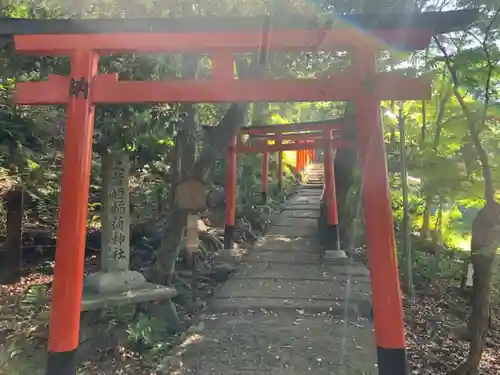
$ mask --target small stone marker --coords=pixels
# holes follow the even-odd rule
[[[130,242],[129,179],[130,161],[128,155],[121,154],[114,157],[104,158],[103,166],[104,172],[104,177],[109,180],[104,182],[103,197],[105,201],[103,207],[103,218],[102,247],[103,253],[101,266],[103,271],[109,272],[120,271],[128,271],[130,259]]]
[[[199,244],[198,221],[199,218],[197,214],[188,214],[187,218],[186,235],[186,246],[187,258],[189,265],[195,268],[195,264],[194,264],[196,256],[199,250]]]
[[[142,273],[129,269],[130,255],[130,219],[129,190],[130,160],[128,155],[124,153],[111,153],[103,156],[102,164],[103,176],[102,205],[103,204],[101,221],[103,225],[102,230],[101,271],[88,276],[85,281],[82,303],[82,310],[86,311],[99,309],[107,307],[158,300],[165,300],[163,306],[164,314],[168,319],[171,328],[175,328],[179,322],[175,307],[171,299],[177,295],[175,288],[148,283]]]
[[[473,280],[474,270],[473,265],[470,261],[468,264],[466,279],[465,286],[468,287],[472,287],[473,285]]]
[[[199,244],[198,223],[199,217],[195,214],[189,214],[187,218],[187,233],[186,235],[187,239],[186,243],[187,249],[193,252],[197,252]]]
[[[128,155],[123,153],[106,154],[102,159],[103,185],[101,200],[103,205],[101,220],[102,224],[101,245],[101,271],[88,277],[87,285],[91,290],[101,293],[108,293],[121,292],[139,288],[147,284],[144,276],[139,272],[129,270],[130,254],[130,224],[129,191],[130,160]]]

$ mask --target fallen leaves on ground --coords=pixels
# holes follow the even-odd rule
[[[418,296],[406,306],[406,332],[409,360],[412,374],[419,375],[439,375],[444,374],[460,365],[468,353],[468,343],[457,339],[455,335],[457,328],[463,325],[468,313],[468,307],[466,301],[456,293],[448,291],[446,293],[430,296]],[[486,346],[481,363],[478,375],[490,375],[500,373],[500,358],[496,353],[500,352],[500,331],[495,326],[488,334],[486,340]]]

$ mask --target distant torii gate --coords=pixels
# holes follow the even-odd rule
[[[408,375],[403,318],[383,134],[380,119],[380,100],[420,100],[430,98],[430,82],[424,78],[416,79],[393,72],[377,72],[377,54],[386,44],[408,50],[426,49],[433,35],[463,27],[474,19],[477,11],[412,14],[357,15],[344,17],[348,23],[355,24],[359,28],[313,27],[318,21],[298,16],[290,16],[280,21],[264,17],[190,18],[186,19],[52,20],[47,21],[3,19],[0,25],[0,36],[14,36],[16,50],[21,53],[40,55],[69,56],[72,62],[69,77],[52,75],[45,81],[18,84],[15,99],[17,104],[36,105],[66,105],[67,119],[56,252],[56,262],[52,296],[47,375],[76,375],[76,350],[78,346],[83,275],[85,239],[95,104],[175,102],[228,102],[349,101],[355,103],[359,151],[363,177],[363,198],[370,266],[379,375]],[[352,59],[351,68],[326,79],[234,79],[234,54],[238,52],[304,50],[348,50]],[[160,52],[171,53],[204,52],[212,57],[212,77],[208,80],[120,81],[117,74],[98,74],[99,54]]]
[[[324,164],[325,180],[322,198],[326,204],[327,212],[327,228],[328,237],[331,241],[334,249],[339,249],[338,224],[338,217],[335,188],[334,159],[333,150],[339,148],[352,147],[351,142],[344,140],[340,137],[341,131],[348,121],[344,118],[330,120],[277,125],[255,126],[240,129],[240,135],[249,135],[249,142],[245,144],[236,144],[236,152],[247,153],[258,152],[263,154],[262,175],[262,193],[263,201],[267,201],[268,181],[268,173],[269,153],[278,151],[278,164],[282,169],[282,150],[297,150],[296,172],[300,173],[305,167],[308,161],[314,157],[316,149],[322,149],[325,157]],[[227,200],[225,239],[224,243],[226,249],[232,248],[233,241],[234,211],[234,204],[235,198],[231,194],[237,190],[231,187],[236,185],[236,162],[229,162],[234,157],[230,148],[228,152],[228,163],[227,186],[229,186]],[[281,188],[283,175],[281,169],[278,172],[280,179],[279,184]]]

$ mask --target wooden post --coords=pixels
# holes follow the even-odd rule
[[[324,181],[325,186],[324,193],[324,201],[326,205],[327,213],[327,230],[326,235],[328,246],[332,246],[333,248],[328,250],[340,250],[338,230],[338,217],[335,187],[334,166],[334,160],[332,144],[332,130],[325,130],[324,133],[325,144],[324,149]]]
[[[268,186],[269,164],[269,153],[264,151],[262,159],[261,178],[261,191],[262,203],[265,204],[267,203],[268,195]]]
[[[16,188],[8,192],[4,198],[4,205],[6,212],[6,240],[0,248],[0,284],[14,284],[20,281],[23,266],[22,261],[22,234],[24,210],[23,207],[24,190],[22,186],[16,186]]]
[[[226,208],[225,221],[224,244],[224,249],[233,249],[234,243],[235,219],[237,184],[237,166],[236,143],[236,137],[234,137],[231,144],[228,149],[227,153],[226,176]]]
[[[98,56],[91,50],[75,50],[71,56],[70,86],[68,91],[69,99],[67,107],[67,123],[65,133],[65,142],[57,238],[55,267],[53,283],[48,347],[49,351],[46,371],[46,375],[75,375],[77,371],[76,354],[79,342],[80,317],[83,281],[87,217],[93,133],[94,109],[89,97],[89,90],[97,70]]]
[[[278,177],[278,187],[280,192],[282,192],[284,187],[283,164],[283,151],[278,151],[277,163]],[[277,137],[276,144],[281,145],[282,141],[281,137]]]
[[[380,102],[373,89],[368,86],[356,98],[356,120],[362,176],[362,195],[363,199],[367,241],[369,256],[375,330],[379,375],[409,375],[406,354],[404,324],[395,241],[384,137],[380,113]],[[365,50],[354,50],[353,63],[357,76],[369,83],[376,71],[376,51],[369,51]]]

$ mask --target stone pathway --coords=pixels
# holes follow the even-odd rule
[[[366,319],[370,297],[369,273],[361,264],[353,263],[347,265],[321,264],[320,250],[315,243],[321,189],[305,186],[291,199],[287,201],[283,211],[276,216],[268,232],[244,258],[232,277],[217,291],[199,324],[191,329],[186,339],[170,362],[169,374],[230,375],[314,375],[319,374],[342,375],[370,375],[377,374],[374,338],[371,323]]]

